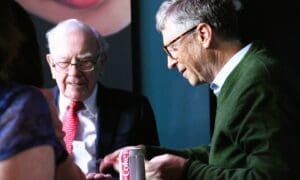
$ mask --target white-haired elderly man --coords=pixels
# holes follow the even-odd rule
[[[91,27],[76,19],[69,19],[59,23],[46,33],[49,49],[49,53],[46,57],[51,70],[52,76],[56,81],[57,86],[52,89],[53,95],[60,119],[62,120],[64,130],[66,134],[64,138],[69,154],[73,156],[76,164],[86,173],[92,173],[98,171],[99,160],[116,149],[128,145],[148,144],[149,145],[159,145],[159,141],[156,124],[153,111],[148,101],[144,96],[121,90],[108,88],[100,83],[99,79],[106,61],[106,45],[104,39]]]

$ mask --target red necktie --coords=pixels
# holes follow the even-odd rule
[[[83,107],[83,103],[78,101],[72,101],[68,107],[63,117],[63,130],[65,133],[64,141],[66,145],[66,148],[69,154],[72,154],[72,143],[75,138],[78,126],[79,126],[79,122],[77,114],[77,111],[81,109]]]

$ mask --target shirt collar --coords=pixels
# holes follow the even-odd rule
[[[91,95],[85,100],[84,99],[84,103],[88,111],[89,110],[91,113],[96,114],[97,112],[96,97],[98,88],[98,84],[96,83],[95,87]]]
[[[242,60],[245,55],[248,51],[252,45],[252,43],[249,44],[240,50],[227,62],[216,76],[212,83],[211,82],[210,87],[213,91],[216,96],[219,96],[221,89],[225,81],[229,75]]]

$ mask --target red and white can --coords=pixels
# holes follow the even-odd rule
[[[132,148],[128,148],[121,150],[120,154],[119,155],[119,171],[120,169],[119,176],[119,180],[145,180],[145,175],[144,156],[142,148],[134,147]]]

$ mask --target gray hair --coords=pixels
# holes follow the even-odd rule
[[[156,27],[158,31],[164,30],[167,22],[173,23],[180,32],[185,31],[201,23],[206,23],[210,25],[218,34],[224,37],[231,38],[238,37],[238,23],[237,21],[238,17],[238,13],[241,8],[241,2],[238,0],[165,0],[161,5],[156,15]]]
[[[61,36],[61,35],[65,35],[66,33],[71,32],[75,30],[82,30],[91,34],[95,37],[96,41],[97,41],[100,60],[106,60],[107,54],[108,45],[104,38],[103,38],[97,30],[90,26],[76,19],[68,19],[63,21],[62,21],[55,26],[46,33],[46,36],[48,43],[49,52],[52,53],[56,42]]]

